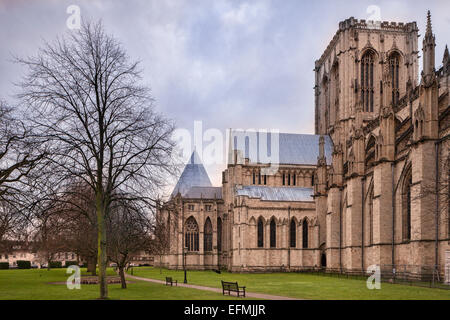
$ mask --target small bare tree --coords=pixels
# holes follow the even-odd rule
[[[82,183],[74,183],[65,193],[64,198],[60,201],[65,204],[65,209],[63,213],[67,231],[67,244],[76,255],[87,262],[87,271],[96,276],[97,254],[97,233],[96,218],[95,197],[88,186]]]
[[[66,235],[66,226],[61,214],[63,209],[59,206],[59,203],[51,202],[45,207],[43,207],[40,215],[35,218],[35,230],[33,238],[34,242],[34,247],[42,264],[47,263],[47,269],[50,270],[52,261],[54,261],[57,254],[68,251]]]
[[[159,257],[160,274],[162,271],[162,266],[163,256],[167,254],[169,250],[170,246],[170,238],[169,229],[168,225],[161,214],[156,214],[155,221],[153,231],[153,236],[150,247],[152,254]]]
[[[128,200],[118,200],[112,206],[108,221],[108,259],[112,262],[116,264],[120,275],[122,288],[126,289],[125,269],[135,255],[149,246],[150,234],[150,220],[145,209]]]
[[[166,118],[156,113],[152,105],[152,98],[148,88],[140,85],[140,71],[137,63],[131,62],[118,41],[105,33],[101,24],[84,23],[79,31],[71,33],[52,44],[46,43],[36,56],[17,60],[29,70],[21,83],[20,100],[27,109],[28,119],[42,146],[49,149],[48,157],[49,165],[45,167],[39,180],[42,185],[41,189],[62,192],[76,179],[84,182],[95,196],[100,295],[101,300],[108,297],[106,277],[107,257],[107,245],[106,222],[116,195],[125,190],[130,200],[154,204],[154,195],[166,181],[166,175],[173,173],[172,156],[174,144],[171,138],[174,126]]]
[[[3,200],[0,200],[0,251],[5,251],[6,253],[6,249],[2,250],[3,246],[3,241],[19,238],[26,233],[26,227],[28,224],[26,217],[20,213],[18,209],[11,202]],[[7,241],[4,246],[7,247]]]

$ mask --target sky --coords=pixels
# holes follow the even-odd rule
[[[17,89],[14,85],[25,71],[11,61],[13,55],[25,56],[35,54],[45,39],[51,41],[57,36],[72,31],[66,26],[71,14],[66,12],[70,5],[78,5],[82,19],[93,21],[101,20],[107,32],[119,40],[133,60],[140,60],[143,71],[143,82],[151,88],[157,110],[175,121],[177,127],[193,131],[195,121],[202,121],[203,130],[214,128],[224,133],[227,128],[275,129],[289,133],[314,133],[314,61],[319,58],[338,29],[339,22],[351,17],[369,20],[375,15],[375,20],[405,22],[417,21],[421,34],[424,34],[427,9],[432,13],[433,31],[436,35],[436,64],[441,64],[445,44],[449,43],[450,17],[450,0],[359,1],[347,0],[327,1],[271,0],[45,0],[0,0],[0,97],[11,102]],[[214,185],[220,185],[222,165],[206,166]],[[377,5],[378,11],[367,10]]]

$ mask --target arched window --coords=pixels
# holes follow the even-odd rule
[[[276,248],[276,223],[274,218],[272,218],[270,224],[270,247],[272,248]]]
[[[411,193],[412,177],[412,173],[410,168],[409,171],[405,177],[403,189],[403,218],[402,216],[403,224],[403,240],[407,241],[411,239]]]
[[[290,246],[291,248],[295,248],[296,246],[296,224],[295,219],[291,219],[290,228]]]
[[[390,72],[392,87],[392,102],[394,105],[398,104],[399,98],[399,74],[400,62],[400,58],[399,53],[395,52],[389,56],[389,64]]]
[[[326,254],[327,253],[323,252],[321,254],[321,266],[322,268],[326,268]]]
[[[334,111],[333,112],[332,121],[334,122],[339,119],[339,96],[340,92],[339,73],[339,64],[337,63],[333,66],[332,70],[333,92],[332,98],[333,96],[333,100],[331,101],[333,108],[330,109]]]
[[[199,251],[199,230],[198,225],[195,219],[191,216],[186,222],[185,231],[185,247],[186,245],[188,251]]]
[[[212,235],[213,237],[212,224],[210,219],[209,216],[206,220],[204,227],[204,251],[207,252],[212,251]]]
[[[376,159],[376,150],[375,152],[376,146],[376,141],[374,137],[375,136],[370,136],[369,140],[367,144],[365,154],[366,154],[365,163],[366,169],[367,169],[371,168],[374,164]]]
[[[262,218],[261,216],[258,220],[257,229],[257,244],[259,248],[263,248],[264,246],[264,223]]]
[[[322,106],[323,104],[323,110],[325,121],[325,129],[328,130],[330,122],[329,111],[330,107],[329,102],[329,80],[327,76],[325,76],[322,81],[322,86],[321,90],[323,93],[323,101]]]
[[[302,244],[302,248],[308,248],[308,222],[306,218],[303,220],[302,227]]]
[[[374,112],[374,56],[373,52],[369,50],[364,55],[361,60],[361,99],[363,106],[365,112]]]
[[[222,222],[221,218],[217,218],[217,249],[220,253],[222,250]]]
[[[367,213],[369,234],[369,245],[372,245],[373,243],[373,205],[374,191],[373,186],[372,186],[369,192],[368,201],[368,213]]]

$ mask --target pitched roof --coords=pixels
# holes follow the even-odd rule
[[[183,196],[184,198],[195,199],[222,199],[222,188],[220,187],[191,187]]]
[[[313,201],[313,188],[287,187],[277,187],[255,186],[244,186],[244,187],[236,189],[236,195],[241,196],[247,196],[250,198],[256,198],[260,199],[264,201],[284,201],[288,202],[309,201]]]
[[[183,172],[180,177],[170,197],[175,197],[179,193],[183,196],[193,187],[212,187],[212,185],[208,175],[196,151],[194,151],[191,156],[190,161],[186,165]]]
[[[278,160],[277,164],[310,165],[316,165],[319,154],[319,143],[320,135],[278,133],[279,151],[278,157],[274,154],[273,158]],[[265,155],[265,148],[259,152],[261,132],[255,133],[254,138],[242,131],[232,130],[230,137],[234,138],[232,150],[238,150],[252,163],[277,163],[274,161],[261,161],[261,155]],[[324,149],[327,163],[331,165],[332,143],[330,136],[324,136]],[[272,136],[269,132],[266,139],[267,143],[267,150],[268,157],[272,157]],[[250,149],[250,143],[256,147]],[[248,150],[255,150],[252,153]],[[273,138],[276,139],[276,135]]]

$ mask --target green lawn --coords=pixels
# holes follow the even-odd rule
[[[450,300],[450,290],[436,289],[385,283],[381,283],[381,290],[369,290],[366,286],[366,281],[298,273],[249,274],[241,274],[224,272],[217,274],[212,271],[187,271],[188,283],[213,287],[221,287],[221,280],[228,281],[238,281],[239,285],[246,286],[247,291],[299,298],[308,299],[336,299],[343,300],[358,299],[365,300],[374,299],[385,300],[416,299],[439,300]],[[142,267],[133,269],[133,274],[137,276],[163,280],[167,276],[171,276],[179,282],[184,280],[183,271],[176,271],[163,269],[161,274],[159,268],[145,267]]]
[[[99,295],[99,290],[98,285],[81,285],[81,290],[71,290],[67,289],[66,285],[56,284],[48,284],[51,282],[65,282],[68,276],[65,269],[53,269],[49,271],[45,269],[19,270],[15,269],[13,270],[0,270],[0,300],[74,300],[97,299]],[[178,287],[172,287],[140,281],[135,281],[129,284],[127,289],[121,289],[119,285],[109,285],[109,296],[111,299],[132,300],[212,300],[237,299],[232,297],[225,297],[221,294],[193,289]],[[114,272],[110,270],[107,272],[112,275]],[[83,270],[82,275],[87,274]]]

